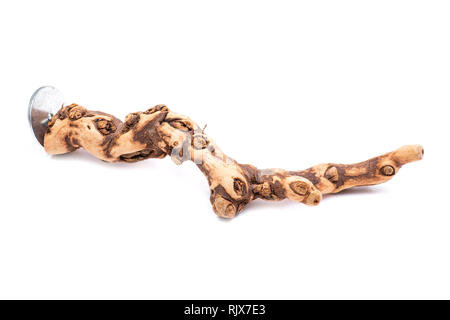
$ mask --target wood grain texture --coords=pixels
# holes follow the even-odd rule
[[[62,107],[50,121],[48,130],[44,138],[44,149],[51,154],[61,154],[71,152],[79,148],[83,148],[99,159],[109,162],[134,162],[152,158],[162,158],[169,155],[175,164],[182,164],[185,160],[193,161],[207,178],[211,192],[210,197],[214,212],[221,217],[232,218],[254,199],[261,199],[275,201],[287,199],[311,205],[318,205],[322,198],[322,194],[335,193],[351,187],[383,183],[391,179],[404,164],[421,159],[423,155],[423,147],[416,145],[403,147],[393,152],[353,165],[331,164],[321,164],[302,171],[289,171],[281,169],[260,169],[248,164],[240,164],[224,154],[213,140],[194,122],[188,117],[174,113],[164,105],[158,105],[143,112],[137,112],[127,115],[124,122],[106,113],[88,110],[76,104]]]

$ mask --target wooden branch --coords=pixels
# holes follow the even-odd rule
[[[322,200],[322,194],[333,193],[356,186],[379,184],[387,181],[395,175],[402,165],[422,158],[423,150],[421,146],[405,146],[393,152],[354,165],[323,164],[301,171],[288,171],[281,169],[258,169],[251,165],[238,163],[224,154],[212,139],[206,135],[200,127],[188,117],[174,113],[164,105],[158,105],[143,112],[130,113],[123,122],[111,115],[96,111],[89,111],[79,105],[73,104],[59,110],[49,123],[49,127],[44,139],[45,150],[51,154],[59,154],[71,152],[81,147],[99,159],[109,162],[121,161],[126,162],[134,162],[150,158],[163,158],[168,154],[177,165],[187,160],[193,161],[207,178],[211,194],[210,199],[215,213],[222,217],[231,218],[241,211],[249,202],[257,198],[276,201],[287,198],[291,200],[311,205],[316,205]]]
[[[296,174],[304,177],[311,181],[323,194],[336,193],[346,189],[358,186],[366,186],[384,183],[390,180],[399,170],[405,164],[422,159],[424,151],[421,145],[408,145],[400,148],[394,151],[359,163],[347,165],[343,164],[335,164],[331,163],[318,165],[302,171],[297,171]]]

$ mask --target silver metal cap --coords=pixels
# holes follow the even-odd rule
[[[31,127],[36,138],[43,147],[44,145],[44,137],[48,127],[48,123],[53,116],[64,104],[64,99],[62,93],[54,87],[46,86],[36,90],[30,99],[28,111],[28,119]]]

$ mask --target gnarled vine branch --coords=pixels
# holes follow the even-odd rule
[[[83,148],[99,159],[109,162],[121,161],[126,162],[134,162],[151,158],[162,158],[169,155],[176,165],[188,160],[193,161],[208,179],[211,194],[210,198],[214,211],[221,217],[231,218],[241,211],[253,199],[276,200],[288,199],[310,205],[316,205],[322,200],[322,194],[333,193],[356,186],[379,184],[390,180],[404,164],[421,159],[423,154],[423,147],[416,145],[403,147],[393,152],[354,165],[323,164],[301,171],[289,171],[281,169],[258,169],[251,165],[238,163],[224,154],[213,140],[204,133],[197,124],[187,117],[170,111],[165,105],[158,105],[143,112],[130,113],[123,122],[111,115],[96,111],[90,111],[76,104],[62,107],[54,116],[49,123],[44,139],[45,150],[51,154],[60,154],[74,151],[79,148]]]

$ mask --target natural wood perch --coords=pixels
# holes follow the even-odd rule
[[[418,145],[405,146],[397,150],[360,163],[350,165],[334,164],[321,164],[302,171],[288,171],[281,169],[259,169],[249,164],[240,164],[225,155],[211,138],[207,136],[197,124],[187,117],[173,112],[163,105],[158,105],[143,112],[130,113],[123,122],[111,115],[95,111],[89,111],[79,105],[73,104],[62,108],[52,118],[44,138],[44,147],[49,154],[59,154],[71,152],[81,147],[100,159],[109,162],[121,161],[126,162],[134,162],[150,158],[162,158],[169,154],[176,165],[188,160],[194,161],[208,180],[211,193],[210,199],[214,210],[220,217],[232,218],[238,213],[251,201],[258,198],[266,200],[281,200],[285,198],[310,205],[316,205],[322,200],[322,194],[335,193],[351,187],[379,184],[390,180],[404,164],[421,159],[423,155],[423,148]]]

